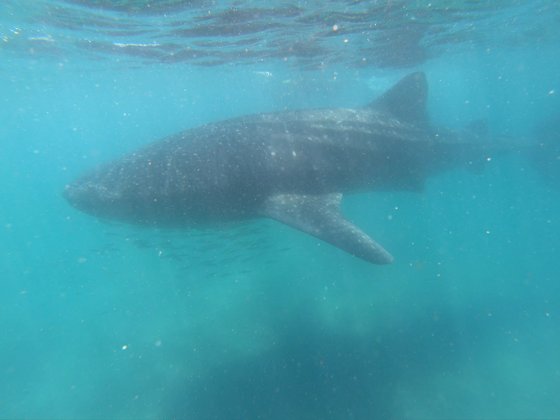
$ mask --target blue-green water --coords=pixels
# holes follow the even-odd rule
[[[479,117],[487,120],[492,133],[539,142],[538,125],[560,116],[560,6],[554,1],[466,2],[297,2],[288,6],[266,2],[230,2],[8,1],[0,5],[0,180],[0,418],[352,419],[449,418],[511,419],[560,418],[560,189],[518,154],[492,159],[480,174],[456,170],[431,179],[420,193],[386,192],[345,197],[344,213],[393,252],[395,263],[383,267],[371,265],[273,221],[263,220],[207,231],[161,231],[101,222],[70,207],[61,196],[64,185],[89,168],[179,130],[238,115],[287,109],[364,105],[408,71],[424,70],[430,83],[429,109],[433,122],[456,129]]]

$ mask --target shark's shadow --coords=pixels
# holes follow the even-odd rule
[[[351,419],[400,418],[407,415],[399,404],[399,393],[412,387],[422,393],[424,380],[432,375],[459,368],[466,356],[461,343],[466,339],[464,330],[458,328],[449,308],[438,308],[436,318],[430,313],[420,320],[416,319],[396,330],[373,331],[360,335],[330,331],[313,324],[312,317],[294,316],[290,324],[283,323],[277,344],[267,352],[220,365],[198,380],[178,385],[166,402],[166,418],[228,419],[278,419],[295,418],[316,419],[339,418]],[[467,337],[479,335],[482,324],[468,326]]]

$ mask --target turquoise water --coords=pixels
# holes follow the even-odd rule
[[[6,1],[0,7],[0,178],[3,184],[0,217],[0,418],[379,419],[501,419],[560,418],[560,357],[560,193],[553,177],[546,178],[519,153],[491,160],[479,174],[458,169],[430,179],[421,193],[367,193],[345,197],[344,213],[391,251],[396,261],[390,266],[374,266],[273,221],[263,220],[202,231],[151,230],[97,220],[70,207],[61,196],[64,185],[88,169],[171,133],[208,122],[245,114],[322,106],[359,106],[368,102],[409,71],[424,70],[430,83],[429,110],[433,122],[457,129],[476,119],[487,119],[492,134],[536,142],[545,136],[535,127],[560,115],[560,7],[553,1],[463,2],[299,2],[288,7],[261,2],[214,2]]]

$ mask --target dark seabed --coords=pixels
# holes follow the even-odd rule
[[[3,0],[0,5],[0,178],[3,184],[0,213],[0,419],[560,419],[560,158],[560,3],[551,0],[445,1],[295,1]],[[484,169],[450,171],[430,179],[421,192],[370,192],[344,197],[344,213],[392,252],[396,262],[386,266],[374,266],[279,223],[266,219],[202,230],[157,230],[98,220],[73,209],[61,196],[65,185],[90,168],[172,133],[208,122],[254,113],[317,107],[357,107],[368,103],[402,76],[417,69],[426,73],[430,86],[428,108],[433,122],[456,129],[484,119],[492,136],[535,144],[534,152],[488,158]]]

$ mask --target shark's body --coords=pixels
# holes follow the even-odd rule
[[[484,157],[486,149],[475,139],[432,127],[428,122],[426,112],[427,83],[423,73],[415,73],[406,77],[376,101],[366,107],[354,109],[318,109],[254,115],[206,125],[177,134],[99,168],[66,187],[65,196],[77,208],[99,216],[158,226],[189,226],[259,217],[270,217],[313,235],[367,261],[380,264],[392,262],[392,256],[366,234],[344,218],[338,209],[342,193],[366,190],[417,190],[426,178],[447,168],[459,166]]]

